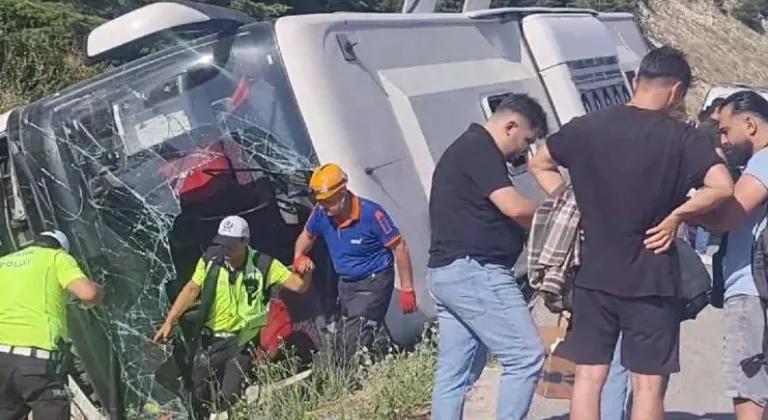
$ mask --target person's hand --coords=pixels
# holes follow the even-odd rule
[[[310,258],[305,255],[300,255],[294,259],[292,266],[295,273],[302,275],[309,273],[314,271],[315,266],[313,262]]]
[[[156,343],[166,343],[173,329],[172,323],[166,321],[156,333],[152,340]]]
[[[674,214],[671,214],[656,226],[646,231],[646,236],[644,243],[647,249],[654,251],[655,254],[660,254],[667,251],[676,238],[678,229],[682,221],[679,217]]]
[[[399,299],[400,305],[404,313],[408,314],[416,311],[417,309],[416,295],[413,289],[404,289],[399,291]]]

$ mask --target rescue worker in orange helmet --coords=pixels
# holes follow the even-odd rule
[[[310,180],[310,188],[318,204],[313,211],[296,242],[293,267],[299,273],[313,269],[314,265],[307,255],[317,237],[324,237],[334,268],[340,279],[338,297],[341,310],[341,326],[336,344],[337,360],[343,363],[348,363],[359,345],[370,350],[379,347],[380,340],[387,340],[383,321],[394,290],[395,277],[394,266],[397,266],[400,281],[399,302],[404,314],[417,311],[416,297],[414,292],[412,268],[408,248],[398,229],[386,211],[378,204],[354,194],[347,189],[347,174],[337,165],[332,163],[316,168]]]

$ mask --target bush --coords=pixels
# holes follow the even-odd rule
[[[743,0],[731,9],[731,15],[749,28],[761,33],[763,32],[762,22],[762,17],[760,11],[760,5],[758,1],[754,0]]]
[[[0,0],[0,82],[0,113],[10,107],[34,100],[98,73],[101,68],[87,68],[82,65],[80,45],[89,30],[99,24],[101,20],[81,14],[72,6],[55,3],[44,3],[27,0]]]
[[[726,11],[725,4],[725,0],[713,0],[713,5],[722,13],[724,13]]]
[[[419,419],[428,416],[437,357],[436,335],[433,330],[427,330],[421,341],[412,351],[393,351],[378,362],[370,366],[361,366],[355,371],[345,371],[324,360],[316,363],[311,375],[305,380],[284,387],[275,386],[296,371],[296,363],[289,361],[272,365],[262,365],[258,367],[256,377],[262,389],[273,387],[273,391],[262,391],[258,402],[243,403],[235,410],[234,418],[243,419],[295,420],[299,419],[370,420],[400,420]]]

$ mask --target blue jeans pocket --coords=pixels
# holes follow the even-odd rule
[[[476,319],[482,315],[485,311],[481,296],[489,286],[488,279],[488,273],[475,261],[468,259],[460,259],[447,266],[436,269],[430,269],[428,273],[430,294],[441,305],[455,316],[468,321]]]

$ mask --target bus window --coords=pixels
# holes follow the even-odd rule
[[[505,98],[512,93],[504,93],[502,94],[492,95],[487,97],[483,99],[481,106],[485,115],[486,119],[488,119]]]

